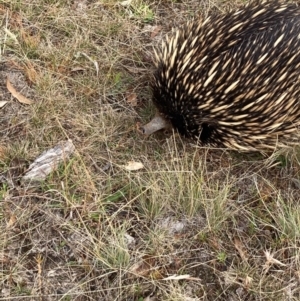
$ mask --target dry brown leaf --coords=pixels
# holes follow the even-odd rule
[[[19,30],[24,28],[23,27],[22,16],[20,14],[6,10],[6,11],[8,14],[9,15],[11,28],[14,30],[16,30],[21,31]]]
[[[7,228],[9,228],[13,226],[16,222],[17,220],[15,215],[11,215],[11,216],[7,224]]]
[[[0,146],[0,159],[2,159],[6,158],[7,154],[7,150],[6,147],[2,146]]]
[[[5,263],[9,263],[10,261],[6,254],[5,254],[1,252],[0,255],[0,262],[1,264]]]
[[[142,276],[144,277],[149,276],[150,272],[154,270],[155,266],[155,260],[153,257],[145,256],[142,260],[134,264],[133,265],[129,270],[131,273],[136,275],[137,276]]]
[[[70,71],[73,72],[85,71],[85,68],[77,66],[77,67],[72,68]]]
[[[4,107],[7,103],[7,101],[0,101],[0,108]]]
[[[149,278],[150,278],[154,280],[156,280],[163,279],[163,275],[161,271],[157,268],[156,268],[150,273]]]
[[[217,237],[213,236],[209,239],[209,240],[211,244],[214,249],[219,250],[221,249],[221,246],[220,242]]]
[[[136,93],[131,91],[132,92],[128,92],[126,95],[126,97],[127,103],[128,103],[132,106],[134,107],[137,106],[137,95]]]
[[[144,166],[142,163],[138,162],[136,162],[130,161],[125,167],[126,170],[130,171],[134,171],[139,170],[145,167]]]
[[[8,9],[1,4],[0,7],[0,13],[4,15],[6,13],[8,13]]]
[[[151,33],[151,39],[152,39],[160,32],[162,27],[160,26],[154,26],[154,28],[152,32]]]
[[[238,251],[240,256],[243,259],[241,260],[247,261],[248,258],[247,257],[245,248],[243,244],[239,238],[237,237],[235,237],[234,240],[234,245],[237,250]]]
[[[34,102],[30,99],[29,99],[21,94],[22,93],[17,92],[15,88],[13,87],[8,78],[7,79],[7,88],[8,90],[12,95],[14,97],[21,103],[26,104],[31,104]]]
[[[28,79],[31,83],[36,83],[38,76],[38,75],[37,71],[36,71],[31,63],[27,63],[29,64],[26,64],[24,70]]]

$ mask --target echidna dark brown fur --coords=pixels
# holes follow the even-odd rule
[[[204,20],[195,20],[173,31],[156,53],[156,70],[152,85],[154,103],[160,113],[153,121],[140,129],[147,135],[164,127],[168,122],[184,136],[193,139],[200,144],[239,150],[264,150],[299,143],[300,121],[300,8],[295,4],[283,4],[276,1],[250,4],[238,10],[223,15],[211,16]]]

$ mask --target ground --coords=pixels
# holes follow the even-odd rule
[[[215,149],[199,148],[169,131],[144,138],[137,130],[138,124],[148,122],[155,113],[148,84],[153,67],[153,48],[171,28],[200,14],[205,15],[210,11],[222,11],[240,5],[242,1],[203,0],[163,1],[134,0],[130,1],[96,0],[53,1],[49,0],[4,0],[0,6],[1,23],[0,38],[0,118],[0,300],[134,300],[138,301],[179,300],[193,301],[200,300],[265,300],[300,300],[300,176],[299,149],[281,150],[268,156]],[[31,183],[21,180],[30,164],[43,152],[68,139],[72,140],[76,150],[71,158],[65,161],[43,181]],[[7,78],[16,91],[33,101],[30,105],[19,102],[7,88]],[[129,162],[142,163],[139,170],[127,170]]]

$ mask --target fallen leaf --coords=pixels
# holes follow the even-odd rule
[[[7,101],[0,101],[0,108],[4,107],[6,105]]]
[[[4,288],[1,290],[2,296],[7,297],[11,296],[11,292],[9,288]]]
[[[136,276],[140,276],[145,277],[149,276],[150,272],[155,270],[155,265],[156,267],[155,260],[155,259],[156,258],[145,255],[143,259],[138,262],[134,264],[130,267],[129,271]]]
[[[130,171],[134,171],[139,170],[145,167],[144,166],[142,163],[138,162],[130,161],[125,167],[126,170]]]
[[[133,0],[125,0],[127,1],[122,1],[120,4],[125,7],[131,6],[130,5],[132,1]]]
[[[12,95],[14,97],[21,103],[26,104],[32,104],[33,102],[32,100],[27,98],[20,93],[16,91],[17,90],[13,87],[8,78],[7,79],[7,88],[8,90]]]
[[[31,83],[36,83],[38,76],[38,74],[34,67],[31,63],[29,63],[25,65],[24,70],[28,79],[30,82]]]
[[[125,233],[124,236],[125,242],[127,246],[134,245],[135,243],[135,238],[127,233]]]
[[[57,270],[55,269],[48,271],[47,276],[48,277],[57,277]]]
[[[156,268],[150,273],[149,278],[150,278],[154,280],[164,279],[163,278],[162,272],[158,269],[160,268]]]
[[[73,9],[75,9],[76,11],[85,12],[87,8],[87,4],[86,2],[88,1],[84,0],[76,0],[75,2],[74,0]]]
[[[11,215],[11,216],[7,224],[7,228],[9,228],[13,226],[15,224],[16,220],[17,220],[15,215]]]
[[[6,158],[7,154],[7,150],[6,147],[2,146],[0,146],[0,159],[2,159]]]
[[[218,237],[212,236],[209,240],[213,248],[217,250],[220,250],[221,248],[220,241],[216,238]]]
[[[191,276],[187,274],[185,275],[172,275],[165,278],[162,280],[178,280],[189,279],[190,277]]]
[[[101,170],[105,172],[109,170],[112,166],[113,165],[109,162],[107,162],[102,168],[101,166]]]
[[[234,245],[237,250],[238,251],[240,256],[242,259],[243,260],[247,262],[247,258],[248,259],[246,255],[246,251],[244,246],[240,239],[237,237],[235,237],[234,240]]]
[[[137,106],[137,94],[134,92],[130,92],[126,94],[126,98],[127,102],[128,103],[132,106],[134,107]]]
[[[71,69],[71,72],[76,72],[83,71],[86,69],[82,67],[77,66],[79,67],[75,67]]]
[[[22,179],[25,181],[41,181],[45,180],[48,175],[52,172],[57,169],[60,163],[66,160],[68,160],[75,150],[75,147],[71,140],[69,140],[64,142],[60,143],[54,147],[42,153],[29,167],[26,173]]]
[[[189,276],[191,275],[186,274],[184,275],[172,275],[163,279],[164,280],[191,280],[198,281],[202,279],[195,277],[193,277]]]
[[[163,229],[168,231],[170,235],[174,235],[179,233],[183,231],[186,226],[186,223],[182,221],[175,220],[169,217],[167,217],[159,221],[157,225]]]
[[[9,263],[10,261],[9,257],[5,254],[2,252],[0,254],[0,262],[1,264],[5,263]]]
[[[154,28],[152,32],[151,33],[151,39],[153,39],[160,31],[162,27],[160,26],[154,26]]]

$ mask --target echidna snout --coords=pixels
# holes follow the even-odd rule
[[[169,122],[159,114],[156,114],[156,115],[149,123],[145,125],[140,127],[139,130],[142,134],[146,135],[150,135],[157,131],[170,127]]]

